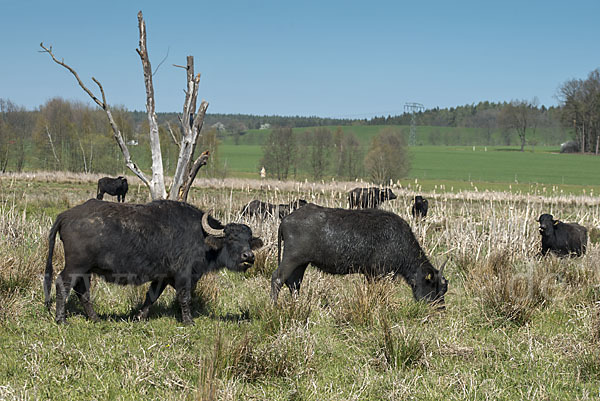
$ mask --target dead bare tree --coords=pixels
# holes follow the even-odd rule
[[[53,155],[58,165],[60,165],[60,161],[55,150],[55,149],[51,134],[49,130],[47,124],[45,128],[47,134]]]
[[[76,79],[79,85],[90,97],[95,103],[105,111],[113,132],[114,137],[122,153],[127,166],[149,189],[152,199],[169,199],[186,201],[191,186],[200,168],[207,163],[209,155],[208,151],[203,152],[196,160],[192,161],[199,134],[202,128],[208,104],[204,99],[196,112],[196,107],[200,78],[200,74],[195,75],[193,56],[187,56],[187,66],[181,68],[187,69],[187,87],[181,120],[181,138],[176,141],[175,134],[171,133],[180,150],[174,177],[168,195],[166,190],[157,118],[156,116],[153,83],[152,79],[153,75],[146,45],[146,26],[141,11],[138,12],[139,46],[136,50],[141,60],[143,70],[146,93],[146,103],[152,160],[152,176],[150,180],[144,173],[132,160],[128,149],[120,130],[113,117],[102,86],[96,78],[91,79],[97,84],[101,93],[102,101],[97,98],[93,93],[81,80],[77,72],[63,61],[56,58],[51,47],[46,47],[42,42],[40,45],[45,53],[49,54],[53,61],[67,69]]]

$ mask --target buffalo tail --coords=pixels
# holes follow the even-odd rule
[[[49,238],[49,247],[44,278],[44,290],[45,304],[48,309],[50,308],[50,296],[53,274],[53,266],[52,261],[56,235],[60,228],[60,220],[61,219],[57,218],[50,231]]]
[[[283,237],[281,229],[281,223],[278,228],[278,266],[280,265],[281,261],[281,245]]]

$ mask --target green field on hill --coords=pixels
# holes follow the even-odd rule
[[[549,185],[574,186],[576,191],[580,192],[582,188],[600,188],[600,158],[592,155],[560,154],[557,147],[536,147],[533,152],[530,147],[524,152],[520,152],[518,147],[450,146],[416,146],[410,148],[411,170],[406,180],[414,181],[416,178],[424,184],[441,182],[458,187],[471,182],[481,183],[479,188],[502,189],[510,185],[532,184]],[[222,144],[220,148],[220,162],[226,165],[229,175],[236,176],[257,178],[262,150],[261,145],[244,145]],[[495,184],[503,183],[502,188],[498,188]]]

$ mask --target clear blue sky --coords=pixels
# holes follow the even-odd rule
[[[53,63],[47,54],[38,53],[40,41],[52,46],[56,55],[74,68],[92,89],[92,75],[103,84],[109,103],[123,105],[132,110],[145,110],[145,96],[141,66],[135,49],[138,45],[137,11],[142,10],[147,24],[149,54],[154,69],[168,53],[168,57],[154,77],[157,111],[182,111],[185,73],[171,64],[185,64],[186,55],[194,55],[196,71],[202,73],[200,96],[210,102],[208,113],[235,113],[269,115],[309,115],[353,118],[402,113],[405,102],[421,102],[426,108],[459,106],[487,100],[496,102],[537,97],[546,106],[556,105],[557,87],[570,78],[586,78],[589,72],[600,67],[600,1],[481,1],[226,1],[58,1],[0,0],[0,97],[32,110],[54,96],[91,103],[67,70]]]

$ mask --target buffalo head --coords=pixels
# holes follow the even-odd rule
[[[538,221],[539,223],[539,231],[542,236],[547,236],[552,235],[554,228],[559,222],[558,220],[553,220],[553,216],[550,214],[541,214]]]
[[[413,279],[410,283],[412,288],[414,297],[418,301],[422,300],[431,303],[437,303],[442,309],[444,306],[444,296],[448,289],[448,282],[443,275],[443,270],[448,260],[447,259],[439,270],[430,265],[425,265],[418,269],[417,270]]]
[[[380,191],[380,199],[381,201],[390,200],[396,199],[397,197],[390,188],[387,188]]]
[[[252,235],[252,231],[247,225],[232,223],[228,224],[222,229],[216,229],[210,226],[208,222],[208,217],[209,213],[204,213],[202,220],[202,226],[204,230],[208,234],[205,238],[205,244],[213,250],[219,252],[219,260],[220,264],[233,271],[245,271],[253,265],[255,259],[253,251],[263,246],[263,243],[261,239]]]

